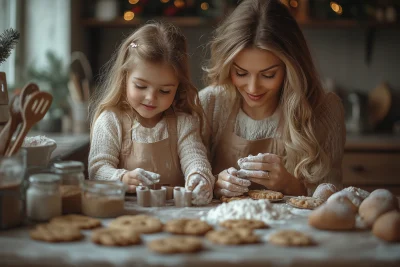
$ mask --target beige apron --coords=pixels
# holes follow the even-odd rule
[[[256,155],[259,153],[272,153],[280,156],[284,156],[285,151],[283,143],[279,138],[270,138],[255,140],[247,140],[235,134],[234,129],[237,115],[241,105],[241,101],[236,101],[236,102],[230,114],[224,131],[216,148],[212,163],[213,173],[218,174],[222,171],[231,167],[239,168],[237,162],[239,158],[247,157],[249,155]],[[253,183],[252,184],[249,189],[265,189],[265,187],[259,184]]]
[[[176,115],[172,109],[168,109],[164,114],[167,124],[168,134],[168,138],[154,143],[140,143],[132,141],[132,136],[133,120],[126,113],[122,117],[122,127],[123,131],[122,140],[122,147],[120,157],[119,168],[123,168],[127,170],[133,170],[137,168],[141,168],[145,170],[157,173],[161,176],[159,185],[178,186],[184,186],[185,182],[180,163],[177,145],[178,138],[177,133],[177,119]]]

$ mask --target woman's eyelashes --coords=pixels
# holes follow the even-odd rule
[[[240,77],[244,77],[249,73],[245,72],[240,72],[236,70],[235,72],[236,76]],[[269,79],[271,79],[275,77],[275,73],[271,74],[261,74],[262,77]]]
[[[148,87],[140,84],[134,83],[136,84],[134,84],[137,89],[145,89]]]

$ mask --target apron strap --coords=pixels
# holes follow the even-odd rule
[[[176,161],[179,157],[178,152],[178,148],[177,144],[178,140],[177,127],[177,117],[175,112],[171,106],[166,112],[165,110],[165,116],[167,124],[168,133],[170,150],[171,156],[174,164],[176,168],[177,169],[181,168],[180,164]]]

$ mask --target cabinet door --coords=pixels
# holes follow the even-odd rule
[[[384,188],[388,189],[397,195],[400,195],[400,154],[394,153],[352,153],[348,152],[344,154],[343,163],[343,182],[345,186],[356,186],[371,191],[377,188]]]

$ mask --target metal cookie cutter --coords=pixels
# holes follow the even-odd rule
[[[173,193],[174,187],[173,187],[168,184],[164,184],[161,188],[165,188],[166,190],[166,200],[169,200],[173,199]]]
[[[150,189],[150,198],[151,206],[154,207],[160,207],[165,206],[166,202],[166,196],[167,190],[165,187],[161,187],[158,185],[153,185],[153,189]]]
[[[150,207],[151,205],[151,197],[149,188],[145,186],[137,186],[136,191],[137,199],[137,203],[139,206],[146,207]]]
[[[192,191],[188,190],[187,190],[183,187],[175,187],[174,190],[174,196],[175,206],[180,207],[190,207],[192,203],[191,204],[192,198]]]

